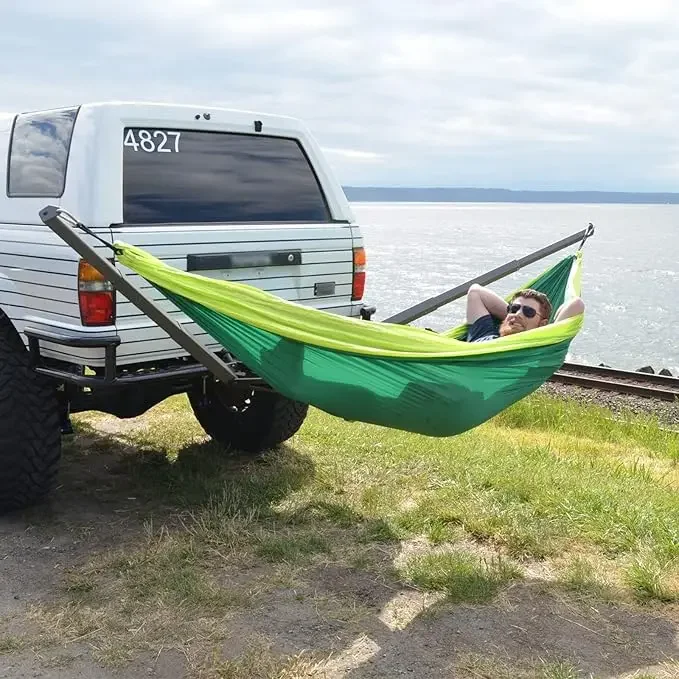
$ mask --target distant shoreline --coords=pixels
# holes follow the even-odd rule
[[[679,204],[679,193],[646,192],[568,191],[524,191],[504,189],[452,188],[375,187],[344,186],[344,190],[348,200],[352,202],[468,202],[513,203],[630,204]]]

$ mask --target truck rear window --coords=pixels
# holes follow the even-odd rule
[[[7,186],[7,194],[11,197],[60,197],[64,191],[68,158],[72,134],[77,114],[79,108],[70,108],[18,115],[15,120],[10,146]]]
[[[328,222],[330,215],[320,185],[306,155],[297,140],[259,135],[147,128],[125,128],[123,140],[123,219],[126,224],[233,222]]]

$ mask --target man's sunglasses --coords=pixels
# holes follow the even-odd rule
[[[507,310],[508,314],[516,314],[520,311],[522,311],[526,318],[530,319],[537,315],[541,316],[534,308],[526,305],[521,305],[517,303],[513,303],[508,305]]]

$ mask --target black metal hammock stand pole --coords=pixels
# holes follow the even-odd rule
[[[480,275],[436,296],[432,297],[393,315],[380,322],[396,324],[408,324],[467,294],[470,287],[475,283],[486,285],[517,271],[526,266],[551,255],[576,243],[580,242],[579,250],[583,247],[586,240],[594,234],[594,226],[590,222],[587,228],[518,259],[513,260],[484,274]]]
[[[100,254],[77,233],[75,229],[80,229],[93,236],[108,248],[114,249],[111,244],[99,238],[66,211],[54,206],[47,206],[39,212],[40,219],[88,262],[94,266],[118,290],[170,336],[175,341],[222,382],[228,384],[236,380],[237,376],[226,363],[206,348],[192,335],[160,308],[156,303],[130,283],[123,273],[116,268],[113,263]]]

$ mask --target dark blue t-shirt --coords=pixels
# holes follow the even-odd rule
[[[486,315],[481,317],[469,326],[467,334],[467,342],[478,342],[492,340],[499,337],[499,325],[497,320],[490,315]]]

